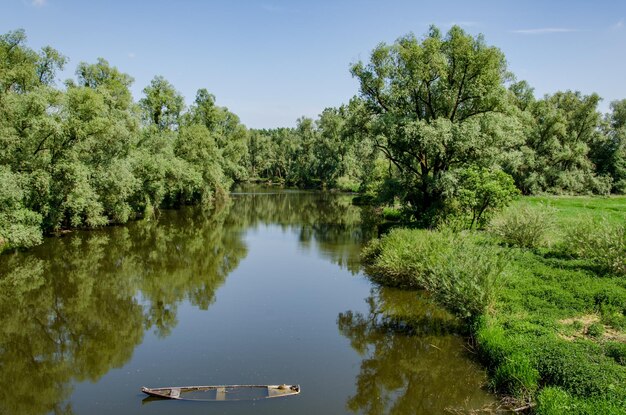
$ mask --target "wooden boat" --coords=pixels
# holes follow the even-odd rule
[[[225,401],[254,400],[290,396],[300,394],[300,385],[282,385],[228,385],[171,387],[155,388],[142,387],[141,391],[153,397],[168,399],[203,401]]]

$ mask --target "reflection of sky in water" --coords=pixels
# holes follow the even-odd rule
[[[0,256],[0,311],[4,317],[0,333],[0,414],[87,413],[92,414],[161,413],[297,413],[301,414],[344,413],[348,406],[365,411],[368,404],[356,405],[352,402],[362,391],[361,381],[369,376],[363,365],[374,359],[379,392],[391,400],[407,399],[402,387],[388,387],[384,376],[394,354],[393,347],[415,348],[424,338],[386,331],[382,338],[393,349],[378,356],[380,323],[361,327],[354,318],[352,330],[342,318],[348,309],[354,317],[371,315],[371,302],[380,302],[381,295],[370,295],[371,284],[359,272],[358,256],[361,241],[371,235],[370,227],[362,225],[360,209],[352,206],[349,197],[302,192],[275,192],[271,194],[236,195],[231,204],[208,216],[195,209],[163,212],[158,221],[142,222],[90,232],[76,232],[63,238],[47,240],[45,244],[25,253]],[[301,383],[302,395],[277,401],[200,404],[161,401],[142,404],[141,386],[156,386],[240,383]],[[468,380],[482,378],[459,352],[450,365],[463,366]],[[428,371],[428,365],[417,361],[427,355],[416,352],[397,362]],[[461,343],[456,337],[436,333],[431,341],[449,342],[451,350],[457,350]],[[434,372],[446,375],[441,363],[428,358]],[[358,328],[368,334],[358,346],[354,334]],[[472,384],[468,394],[484,399],[483,393]],[[357,353],[363,345],[375,355]],[[413,378],[399,371],[401,382]],[[449,396],[461,400],[460,392]]]

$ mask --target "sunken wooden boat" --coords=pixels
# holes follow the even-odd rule
[[[253,400],[292,396],[300,393],[300,385],[225,385],[203,386],[192,386],[172,387],[154,388],[142,387],[142,392],[157,398],[182,400],[205,401],[232,401]]]

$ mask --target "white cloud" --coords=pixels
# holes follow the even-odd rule
[[[534,29],[523,29],[510,31],[513,33],[531,35],[549,34],[560,33],[578,32],[580,30],[568,28],[538,28]]]
[[[133,52],[129,52],[127,55],[130,59],[134,59],[136,56],[137,55]]]
[[[42,7],[46,5],[47,4],[47,0],[32,0],[31,4],[36,7]]]
[[[618,30],[622,30],[624,27],[624,20],[623,18],[618,21],[618,22],[611,26],[611,30],[617,31]]]

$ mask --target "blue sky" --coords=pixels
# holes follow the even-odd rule
[[[79,61],[94,62],[101,56],[136,79],[132,89],[136,100],[142,96],[142,90],[156,74],[164,76],[192,103],[198,88],[206,88],[217,97],[217,102],[239,115],[243,123],[252,128],[293,126],[299,116],[316,117],[324,108],[345,103],[358,92],[358,85],[349,72],[350,63],[368,59],[370,51],[380,42],[390,43],[410,31],[421,37],[432,23],[445,30],[456,23],[472,34],[483,33],[488,44],[497,46],[505,53],[511,71],[520,79],[527,79],[539,97],[560,90],[573,89],[586,93],[597,92],[604,100],[599,109],[606,111],[611,100],[626,98],[626,0],[519,1],[500,0],[488,1],[278,1],[125,0],[92,1],[76,0],[0,0],[0,33],[24,27],[32,49],[50,44],[71,59],[61,78],[72,77]]]

